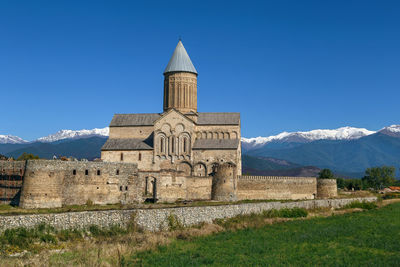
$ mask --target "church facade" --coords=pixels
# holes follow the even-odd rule
[[[209,177],[215,174],[217,166],[228,165],[232,168],[233,176],[241,175],[241,152],[240,113],[213,113],[197,112],[197,78],[198,74],[189,57],[181,41],[179,41],[173,54],[164,72],[164,104],[162,113],[134,114],[115,114],[110,124],[109,138],[102,148],[101,159],[105,162],[118,162],[137,163],[139,171],[148,173],[173,172],[182,177]]]

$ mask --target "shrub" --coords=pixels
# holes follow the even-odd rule
[[[374,202],[368,202],[362,201],[364,202],[356,201],[355,201],[348,204],[343,207],[344,209],[349,208],[359,208],[369,210],[377,208],[377,204]]]
[[[263,216],[266,218],[275,218],[279,217],[284,218],[290,218],[307,217],[308,213],[306,209],[300,208],[293,208],[291,209],[283,209],[277,210],[273,209],[271,210],[267,210],[263,212]]]
[[[102,230],[99,226],[95,225],[91,225],[90,227],[89,225],[89,231],[93,236],[97,237],[101,235],[103,235],[103,231]]]
[[[45,233],[47,234],[43,234],[40,238],[41,241],[47,243],[51,243],[56,244],[57,242],[57,241],[56,237],[51,234]]]
[[[392,193],[387,193],[381,197],[383,198],[381,199],[393,199],[400,198],[400,193],[396,193],[394,192]]]
[[[94,203],[93,202],[91,199],[88,199],[86,202],[86,206],[93,206]]]
[[[292,218],[307,217],[308,213],[306,209],[302,208],[293,208],[291,209],[283,209],[279,210],[280,216],[278,217],[288,218]]]
[[[82,239],[82,232],[76,229],[72,230],[62,230],[57,233],[57,238],[61,241],[69,241],[78,240]]]
[[[180,221],[175,214],[171,214],[167,217],[168,225],[169,229],[173,231],[174,230],[178,230],[184,228],[183,224]]]

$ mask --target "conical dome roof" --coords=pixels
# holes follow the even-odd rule
[[[165,73],[182,71],[183,72],[189,72],[197,74],[197,72],[194,66],[191,61],[189,56],[184,47],[180,39],[169,62],[164,72],[165,75]]]

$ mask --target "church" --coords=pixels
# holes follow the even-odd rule
[[[151,201],[169,202],[202,200],[229,201],[252,199],[308,199],[333,197],[337,196],[336,179],[317,179],[313,177],[290,177],[242,176],[240,113],[219,113],[197,112],[197,72],[180,40],[164,72],[164,101],[162,113],[137,114],[115,114],[110,124],[108,139],[101,149],[101,161],[64,161],[56,160],[0,161],[0,194],[5,195],[3,204],[13,203],[23,208],[52,208],[73,205],[83,205],[89,201],[95,204],[130,204]]]
[[[164,90],[163,113],[115,114],[109,126],[109,138],[101,149],[101,158],[103,162],[117,162],[136,163],[140,172],[149,172],[176,171],[180,176],[189,177],[208,177],[214,174],[216,166],[228,164],[233,170],[233,176],[241,175],[241,130],[239,113],[224,113],[198,112],[197,105],[197,80],[198,74],[190,58],[180,39],[164,72]]]

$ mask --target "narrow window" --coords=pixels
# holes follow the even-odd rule
[[[128,190],[128,186],[125,186],[125,190],[127,191]]]
[[[187,140],[185,137],[183,140],[183,152],[186,153]]]
[[[116,175],[119,175],[120,171],[119,173],[119,169],[116,170]]]
[[[89,173],[89,171],[87,170],[85,170],[85,175],[88,175]]]
[[[162,138],[160,138],[160,149],[161,153],[164,153],[164,139]]]
[[[122,191],[123,187],[121,185],[120,187],[120,191]]]
[[[139,153],[138,156],[138,160],[141,161],[142,157],[141,153]]]
[[[171,152],[174,153],[175,151],[175,140],[173,136],[171,139]]]
[[[76,170],[74,168],[73,173],[73,175],[76,175]]]
[[[122,152],[120,155],[120,161],[123,161],[124,160],[124,156]]]
[[[97,174],[98,176],[101,175],[101,171],[99,170],[97,170]]]

